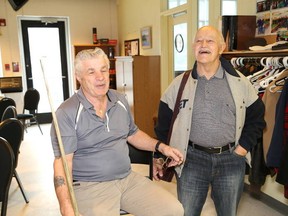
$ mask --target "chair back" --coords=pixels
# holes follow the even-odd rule
[[[15,106],[11,105],[9,106],[5,109],[1,118],[1,122],[5,120],[6,119],[12,118],[16,118],[17,116],[17,111]]]
[[[5,97],[1,99],[0,102],[0,118],[1,118],[6,108],[11,105],[15,107],[16,107],[16,103],[15,102],[12,98],[6,97]]]
[[[11,146],[12,147],[15,159],[15,163],[14,164],[16,169],[18,162],[18,156],[20,147],[22,140],[24,129],[23,125],[19,120],[14,118],[10,118],[5,120],[0,123],[0,137],[2,137],[8,141],[8,142]]]
[[[40,99],[40,95],[37,89],[33,88],[29,88],[25,93],[24,98],[24,103],[23,112],[24,114],[24,110],[28,110],[33,112],[37,112],[38,106]]]
[[[129,144],[128,143],[129,151],[129,155],[131,163],[140,164],[145,164],[149,165],[149,177],[152,181],[153,177],[153,157],[152,152],[148,151],[141,150],[136,148],[133,146]]]
[[[0,179],[0,202],[2,202],[1,212],[1,216],[5,216],[6,214],[7,209],[8,197],[11,181],[13,176],[14,166],[14,156],[13,151],[10,145],[4,138],[0,137],[0,174],[1,172]]]

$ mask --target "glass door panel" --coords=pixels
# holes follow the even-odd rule
[[[55,18],[54,20],[45,22],[45,18],[42,19],[38,18],[20,18],[22,38],[23,54],[25,67],[26,88],[34,88],[38,90],[40,94],[40,101],[38,107],[38,121],[41,123],[50,123],[52,120],[51,110],[46,89],[45,83],[40,61],[42,61],[46,79],[49,86],[49,89],[53,105],[53,109],[56,109],[60,104],[62,102],[69,97],[68,66],[68,58],[67,54],[69,43],[67,36],[66,25],[66,20],[62,20]]]
[[[46,88],[42,71],[41,67],[40,60],[42,61],[46,79],[49,86],[49,90],[53,100],[54,109],[56,109],[64,100],[62,92],[63,87],[62,80],[61,63],[59,37],[59,32],[58,28],[37,28],[28,28],[28,32],[30,53],[31,59],[32,69],[33,87],[37,89],[42,97],[39,103],[38,110],[39,113],[45,113],[51,111],[50,106],[47,95]],[[43,41],[49,41],[49,43],[43,43]]]
[[[188,69],[188,61],[187,48],[188,50],[187,43],[187,22],[182,22],[184,23],[174,24],[173,28],[174,42],[173,40],[174,47],[173,51],[174,65],[174,77],[175,77]]]

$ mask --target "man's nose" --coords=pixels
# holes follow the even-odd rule
[[[208,41],[204,40],[201,42],[201,47],[206,47],[207,46],[207,42]]]
[[[96,72],[95,74],[95,78],[98,80],[103,80],[104,78],[104,74],[100,72]]]

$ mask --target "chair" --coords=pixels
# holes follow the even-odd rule
[[[2,118],[2,116],[6,108],[11,105],[12,106],[16,107],[16,103],[15,102],[12,98],[6,97],[5,97],[1,99],[0,102],[0,118]]]
[[[17,111],[15,106],[10,105],[10,106],[7,107],[4,112],[1,119],[1,122],[7,119],[13,118],[17,118]],[[22,137],[22,141],[24,138],[25,137]]]
[[[129,151],[129,155],[131,162],[131,163],[136,164],[144,164],[149,165],[149,174],[146,176],[150,179],[153,180],[153,156],[152,152],[148,151],[140,150],[129,144],[128,143]],[[129,214],[129,213],[123,210],[120,210],[120,215],[125,215]]]
[[[129,155],[131,162],[131,163],[136,164],[144,164],[149,165],[149,173],[147,176],[149,179],[153,180],[153,156],[152,152],[148,151],[141,150],[136,148],[133,146],[129,144],[128,143],[129,151]]]
[[[17,118],[17,111],[15,106],[11,105],[9,105],[4,111],[1,118],[1,122],[7,119],[12,118]]]
[[[17,115],[17,119],[19,119],[23,123],[25,131],[27,132],[27,126],[26,121],[29,120],[34,120],[37,124],[42,135],[43,135],[43,133],[37,119],[38,107],[38,105],[40,100],[40,96],[39,91],[33,88],[30,88],[25,92],[24,99],[23,113]],[[26,114],[25,112],[26,110],[29,111],[29,114]]]
[[[1,209],[1,216],[6,216],[8,202],[8,198],[11,181],[13,176],[14,164],[14,154],[12,149],[10,145],[4,138],[0,137],[0,174],[1,172],[0,179],[0,202],[2,202]]]
[[[23,196],[26,203],[29,203],[29,200],[26,194],[23,186],[19,176],[16,170],[18,163],[18,158],[20,146],[21,144],[24,131],[23,125],[18,119],[14,118],[9,118],[11,119],[7,119],[0,123],[0,137],[2,137],[8,141],[12,148],[14,153],[14,157],[15,159],[13,176],[15,177]]]

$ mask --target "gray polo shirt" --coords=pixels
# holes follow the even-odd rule
[[[193,108],[193,111],[190,136],[190,140],[195,143],[202,146],[207,147],[218,147],[223,146],[235,141],[236,110],[235,105],[225,74],[224,69],[220,66],[215,75],[208,81],[205,76],[198,77],[198,80]]]
[[[74,153],[73,162],[73,179],[81,181],[91,181],[96,182],[107,181],[124,178],[131,172],[131,168],[128,148],[127,143],[127,137],[135,133],[138,129],[134,122],[125,96],[113,90],[109,90],[107,94],[108,100],[107,110],[105,120],[98,117],[92,105],[85,97],[81,89],[77,93],[60,105],[56,112],[56,114],[63,144],[66,154]],[[60,152],[57,139],[55,132],[54,124],[52,124],[51,131],[51,139],[55,156],[60,156]]]

